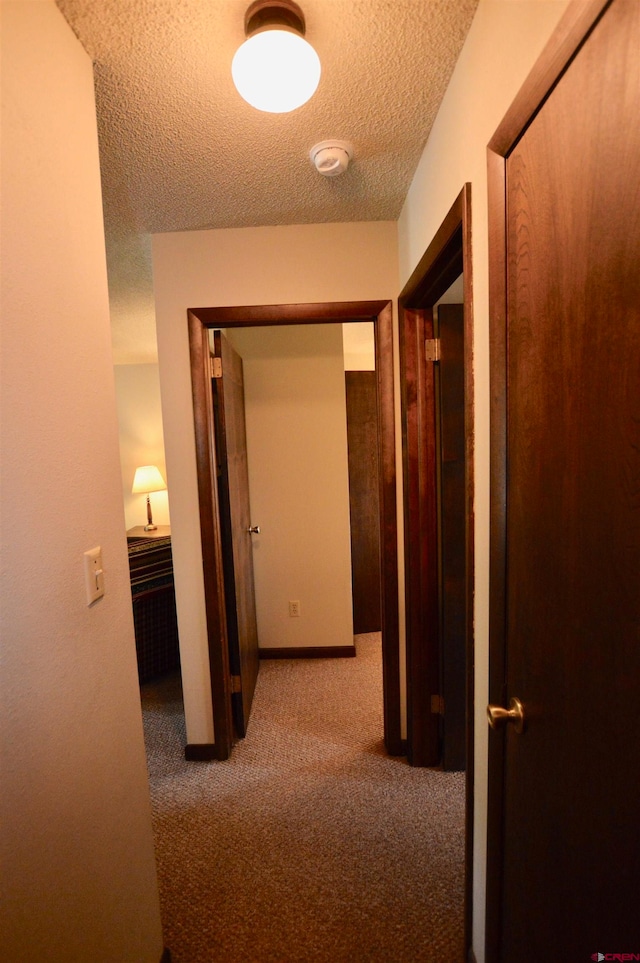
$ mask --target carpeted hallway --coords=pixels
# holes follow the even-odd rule
[[[380,635],[358,635],[356,659],[262,661],[247,738],[236,745],[229,762],[184,762],[185,736],[179,678],[173,677],[143,687],[142,694],[165,943],[175,963],[354,963],[361,961],[450,963],[463,960],[464,774],[410,768],[403,759],[386,757],[382,743],[382,701]]]

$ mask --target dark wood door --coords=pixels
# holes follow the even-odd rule
[[[230,671],[232,676],[231,695],[234,725],[239,738],[246,735],[259,666],[258,642],[254,585],[252,538],[260,537],[249,532],[252,524],[250,509],[242,359],[219,331],[214,333],[215,356],[221,360],[221,376],[212,378],[220,506],[220,518]]]
[[[441,690],[444,704],[442,710],[442,763],[445,770],[464,770],[466,763],[466,563],[465,503],[466,483],[465,448],[464,309],[463,304],[440,304],[437,309],[436,334],[440,341],[440,359],[437,383],[439,434],[439,475],[440,611],[440,642]]]
[[[493,675],[492,700],[506,706],[516,696],[524,705],[525,729],[520,735],[510,722],[491,735],[489,875],[489,915],[497,908],[500,918],[488,920],[489,961],[589,960],[599,953],[640,953],[640,839],[638,820],[640,799],[640,295],[640,2],[615,0],[595,24],[534,118],[524,126],[506,159],[506,248],[501,258],[506,270],[506,328],[494,333],[494,390],[505,402],[494,410],[495,445],[492,482],[495,511],[491,595],[492,655],[502,667],[502,681]],[[491,907],[495,874],[502,875],[498,901]],[[576,6],[580,18],[588,5]]]
[[[377,381],[375,371],[349,371],[345,373],[351,544],[352,572],[353,634],[376,632],[381,630],[382,620],[380,540],[378,426],[377,401]]]

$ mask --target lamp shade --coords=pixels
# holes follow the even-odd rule
[[[166,490],[166,484],[158,468],[152,465],[138,467],[135,472],[132,489],[133,494],[154,492],[159,491]]]

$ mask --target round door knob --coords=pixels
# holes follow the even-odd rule
[[[519,734],[523,732],[524,726],[524,707],[518,698],[512,698],[510,702],[510,707],[508,710],[500,706],[492,705],[487,705],[487,716],[489,724],[493,729],[499,729],[511,723],[514,727],[515,731]]]
[[[246,530],[251,534],[259,534],[261,533],[260,526],[251,526]]]

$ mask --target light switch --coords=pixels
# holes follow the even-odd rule
[[[98,546],[84,553],[84,565],[87,605],[90,605],[104,595],[104,575],[102,567],[102,562],[101,547]]]

